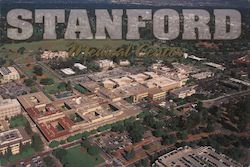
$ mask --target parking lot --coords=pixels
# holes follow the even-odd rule
[[[117,149],[123,149],[127,146],[132,145],[132,141],[131,140],[128,136],[128,134],[124,133],[119,134],[114,132],[110,132],[102,135],[98,138],[96,138],[94,139],[97,144],[107,151],[111,152],[113,151],[117,151]]]
[[[43,160],[40,156],[36,156],[38,157],[33,157],[30,161],[26,162],[21,161],[19,165],[17,166],[20,167],[46,167],[46,166]]]
[[[0,93],[4,98],[8,98],[15,97],[25,94],[27,94],[30,90],[29,88],[22,84],[18,82],[11,82],[9,83],[8,83],[0,85]]]

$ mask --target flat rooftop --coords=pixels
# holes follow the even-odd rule
[[[103,72],[101,72],[89,75],[88,76],[90,79],[97,82],[98,81],[102,81],[108,79],[117,78],[127,76],[131,75],[130,74],[129,72],[125,71],[121,68],[115,68],[115,69]]]
[[[27,108],[26,111],[32,119],[34,119],[38,118],[52,115],[56,113],[61,113],[62,111],[62,110],[57,108],[57,107],[52,104],[46,104],[44,107],[39,109],[35,107]]]
[[[183,87],[175,89],[171,91],[170,92],[170,93],[179,94],[183,92],[187,92],[194,89],[194,86],[190,87]]]
[[[86,82],[80,83],[80,86],[84,87],[84,88],[93,93],[98,89],[99,89],[100,85],[97,84],[99,83],[92,81],[88,81],[90,82]]]
[[[168,86],[173,84],[177,84],[179,82],[172,80],[172,79],[161,76],[162,77],[153,78],[155,79],[146,80],[144,83],[144,85],[148,87],[149,88],[159,87],[160,88]]]
[[[29,108],[38,107],[42,105],[45,105],[51,103],[51,100],[42,92],[35,92],[37,93],[33,93],[25,95],[24,95],[17,97],[18,100],[24,108],[25,109]]]
[[[124,86],[129,84],[133,82],[133,80],[128,77],[121,77],[123,78],[113,79],[111,80],[116,83],[116,84],[120,86]]]
[[[101,98],[99,97],[92,97],[92,98],[85,96],[80,96],[78,97],[69,99],[65,101],[65,104],[72,109],[79,111],[85,111],[85,110],[87,111],[88,109],[95,108],[99,106],[104,103],[106,102]]]
[[[65,68],[60,70],[62,71],[62,72],[67,75],[74,75],[76,73],[70,68]]]
[[[103,96],[107,98],[112,99],[120,98],[120,93],[116,91],[115,90],[115,89],[110,90],[105,88],[100,88],[99,93]]]
[[[139,83],[133,83],[131,84],[130,84],[126,86],[116,88],[114,91],[116,94],[120,94],[120,98],[121,97],[123,98],[128,97],[132,95],[137,95],[147,93],[148,91],[147,87],[146,87],[143,85]]]
[[[182,147],[175,150],[174,150],[158,158],[158,159],[153,165],[153,167],[166,167],[179,166],[184,167],[205,166],[210,166],[227,167],[232,166],[236,167],[240,167],[243,166],[238,163],[227,157],[226,156],[216,152],[212,147],[202,147],[195,149],[188,147]]]
[[[142,82],[148,79],[149,77],[149,76],[142,73],[141,73],[134,75],[130,75],[129,78],[130,78],[137,82]]]
[[[11,74],[14,75],[18,74],[18,71],[13,67],[1,67],[0,70],[0,74],[4,76],[7,75]]]
[[[0,109],[2,107],[11,105],[20,106],[19,102],[15,99],[0,99]]]
[[[38,124],[38,126],[41,131],[47,140],[50,141],[66,135],[68,135],[72,132],[70,132],[71,126],[75,125],[74,124],[73,121],[72,121],[67,117],[63,117],[49,122]],[[63,129],[60,130],[56,127],[59,126]]]
[[[151,88],[148,90],[149,94],[149,95],[153,95],[165,92],[166,91],[161,90],[163,89],[157,88]]]
[[[104,81],[102,83],[105,87],[109,86],[114,87],[118,84],[113,81],[109,79]]]
[[[21,141],[25,140],[30,139],[30,138],[26,132],[23,128],[16,128],[18,129],[13,129],[0,133],[0,147],[4,147],[15,143],[19,143]]]

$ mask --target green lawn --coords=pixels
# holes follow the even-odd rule
[[[25,126],[28,122],[26,118],[24,116],[20,115],[13,117],[10,119],[10,126],[13,127]]]
[[[57,87],[58,85],[58,83],[55,83],[51,85],[46,85],[44,88],[45,92],[49,94],[55,94],[59,92],[57,91],[59,91]]]
[[[55,50],[64,50],[68,48],[71,43],[77,41],[75,40],[67,40],[61,39],[59,40],[48,40],[29,42],[25,42],[13,44],[6,44],[1,47],[0,48],[0,49],[3,48],[9,49],[16,50],[22,47],[23,47],[27,48],[25,49],[31,51],[36,51],[40,48],[45,49],[57,51]],[[116,40],[78,40],[77,42],[85,46],[95,47],[99,48],[108,46],[114,48],[116,48],[121,46],[124,44],[131,44],[129,43],[137,44],[141,42],[145,42],[145,40],[136,41]]]
[[[58,88],[57,88],[60,82],[58,78],[53,74],[49,71],[47,69],[43,68],[43,75],[41,76],[36,76],[34,72],[33,71],[34,66],[38,66],[42,67],[39,65],[32,64],[28,66],[24,65],[21,67],[24,73],[30,77],[31,79],[34,76],[38,77],[37,78],[37,82],[40,83],[40,80],[43,78],[52,78],[54,80],[54,84],[50,85],[47,85],[44,87],[45,93],[50,94],[54,94],[58,92],[59,91]]]
[[[62,39],[58,40],[46,40],[30,42],[23,42],[17,43],[5,44],[0,47],[0,57],[5,58],[3,59],[7,60],[6,65],[11,65],[14,59],[16,63],[22,64],[26,64],[30,63],[31,64],[35,63],[35,59],[34,59],[38,54],[38,50],[41,49],[45,50],[44,49],[53,51],[64,50],[68,50],[72,42],[76,42],[77,41],[77,43],[83,46],[88,46],[92,47],[101,48],[106,47],[117,48],[123,45],[135,44],[141,44],[149,41],[145,40],[135,41],[119,40],[67,40]],[[25,49],[24,54],[17,53],[17,50],[22,47],[26,48]]]
[[[104,160],[99,156],[92,156],[87,153],[85,149],[79,146],[75,147],[74,147],[67,150],[68,153],[66,157],[69,165],[68,167],[93,167],[99,164],[104,162]]]

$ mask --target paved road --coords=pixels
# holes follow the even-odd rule
[[[250,95],[250,89],[242,91],[235,93],[226,95],[218,97],[214,99],[211,99],[202,101],[205,107],[210,108],[208,107],[214,106],[218,106],[224,103],[230,102],[228,101],[231,99],[238,98],[244,96]]]

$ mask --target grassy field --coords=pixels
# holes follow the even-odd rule
[[[99,156],[92,156],[87,153],[86,150],[79,146],[75,147],[74,147],[67,150],[68,153],[66,159],[67,157],[67,162],[69,163],[69,167],[93,167],[104,162],[104,160]]]
[[[22,115],[17,115],[19,116],[12,117],[10,120],[10,126],[13,127],[25,126],[28,122],[26,118]]]
[[[22,47],[24,47],[30,52],[38,50],[39,48],[51,50],[67,50],[67,49],[72,42],[76,42],[83,45],[84,46],[96,47],[99,48],[108,46],[111,47],[116,48],[125,44],[131,44],[129,43],[138,44],[146,41],[140,40],[142,41],[136,41],[116,40],[77,40],[79,41],[73,40],[65,40],[61,39],[63,40],[47,40],[31,42],[25,42],[13,44],[6,44],[1,47],[0,48],[0,49],[4,48],[13,50],[17,51],[16,50]]]
[[[35,62],[35,57],[38,56],[39,49],[45,50],[58,51],[68,50],[73,42],[75,42],[80,45],[85,46],[100,48],[107,47],[114,48],[114,49],[122,46],[123,45],[134,44],[132,45],[141,44],[146,42],[148,41],[143,40],[137,41],[115,40],[67,40],[61,39],[59,40],[48,40],[29,42],[23,42],[17,43],[5,44],[0,47],[0,58],[4,58],[7,62],[6,65],[11,65],[12,63],[10,62],[14,61],[19,64],[27,64],[31,63],[31,64]],[[24,46],[25,50],[23,54],[18,53],[18,50]]]
[[[23,72],[31,78],[34,76],[38,77],[37,78],[37,82],[40,83],[40,80],[44,78],[53,78],[54,82],[54,84],[45,86],[44,88],[46,93],[50,94],[54,94],[59,91],[58,90],[57,87],[60,82],[58,78],[54,76],[51,72],[44,68],[43,69],[43,75],[41,76],[37,76],[33,71],[35,70],[33,70],[35,66],[39,66],[41,67],[40,65],[36,64],[30,64],[27,66],[28,65],[24,65],[21,67]]]

